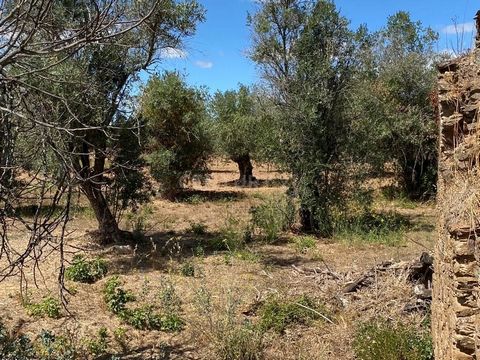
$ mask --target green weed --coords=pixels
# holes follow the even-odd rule
[[[356,358],[360,360],[433,360],[433,350],[432,341],[428,331],[419,331],[418,329],[399,324],[392,324],[382,320],[378,320],[363,325],[357,330],[353,344]]]
[[[300,237],[296,237],[293,239],[295,247],[295,248],[298,252],[303,254],[307,253],[309,249],[315,248],[318,240],[314,237],[312,236],[302,236]]]
[[[319,313],[325,313],[325,309],[317,304],[314,300],[305,295],[295,300],[283,301],[277,298],[271,298],[260,308],[260,325],[262,329],[267,330],[273,329],[276,332],[283,333],[285,329],[292,324],[309,324],[311,320],[316,320],[320,318]]]
[[[87,260],[81,255],[75,255],[71,265],[67,267],[65,273],[65,277],[69,280],[77,282],[86,283],[93,283],[103,278],[107,273],[107,264],[105,260],[98,258],[91,260]]]
[[[279,197],[273,197],[267,200],[262,204],[251,209],[251,220],[253,229],[258,230],[263,237],[265,241],[271,243],[277,240],[281,233],[282,232],[287,230],[292,226],[295,219],[295,208],[290,197],[284,196]]]
[[[58,300],[50,296],[44,298],[44,299],[37,303],[31,303],[28,299],[24,305],[27,311],[30,316],[39,317],[47,317],[57,319],[61,317],[61,308],[60,304]]]

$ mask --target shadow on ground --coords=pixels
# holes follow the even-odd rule
[[[246,198],[245,194],[241,192],[231,191],[220,191],[198,190],[190,189],[184,191],[177,196],[175,200],[178,202],[193,204],[207,202],[225,202],[238,201]]]

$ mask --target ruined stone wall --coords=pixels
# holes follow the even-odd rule
[[[435,254],[432,313],[432,322],[435,351],[435,360],[460,360],[480,359],[480,296],[479,292],[480,262],[480,229],[480,49],[476,49],[470,54],[439,67],[438,97],[440,112],[440,152],[438,194],[439,223],[438,227],[439,237],[436,245]]]

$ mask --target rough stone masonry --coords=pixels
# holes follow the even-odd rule
[[[436,360],[461,360],[480,359],[480,291],[479,287],[480,269],[480,98],[480,10],[476,18],[477,28],[476,47],[471,53],[439,66],[438,95],[440,126],[438,201],[439,218],[438,227],[438,239],[435,250],[435,272],[433,282],[432,326]]]

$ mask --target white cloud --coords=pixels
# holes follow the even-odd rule
[[[211,69],[213,66],[213,62],[207,61],[203,61],[199,60],[195,62],[195,65],[201,68],[206,69]]]
[[[449,35],[454,34],[471,33],[475,31],[475,23],[473,22],[466,22],[468,23],[463,23],[450,25],[445,27],[441,30],[441,33]]]
[[[176,59],[180,58],[183,59],[187,57],[188,53],[186,51],[179,49],[170,47],[166,47],[168,48],[161,49],[160,54],[161,57],[165,59]]]

